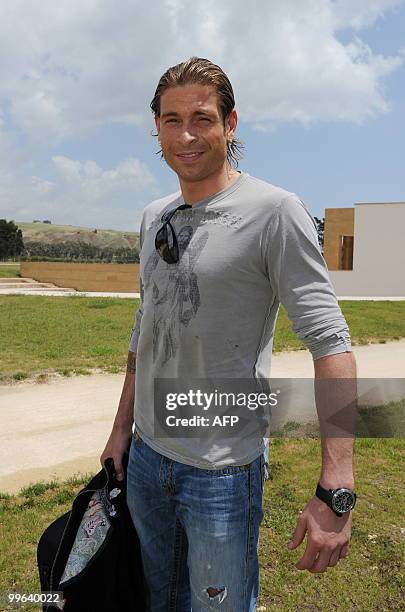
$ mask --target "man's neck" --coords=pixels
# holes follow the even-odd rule
[[[224,190],[233,184],[240,176],[240,172],[233,170],[228,170],[218,176],[201,181],[189,182],[179,178],[180,186],[184,202],[192,206],[194,204]]]

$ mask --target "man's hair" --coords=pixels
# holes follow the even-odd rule
[[[214,87],[218,96],[219,106],[221,113],[224,126],[225,122],[235,105],[233,89],[229,79],[221,68],[207,59],[194,57],[169,68],[161,77],[159,81],[153,98],[150,105],[155,117],[160,117],[160,100],[163,93],[168,89],[172,87],[193,84],[209,85]],[[242,157],[243,144],[239,139],[235,138],[227,141],[227,160],[231,167],[237,167],[239,159]]]

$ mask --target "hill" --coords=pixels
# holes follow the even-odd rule
[[[125,232],[113,230],[79,227],[68,225],[55,225],[47,223],[37,222],[24,222],[14,221],[22,231],[24,242],[39,242],[49,244],[55,244],[68,242],[79,243],[85,243],[102,248],[139,248],[139,232]]]

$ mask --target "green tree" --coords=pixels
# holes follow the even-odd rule
[[[13,257],[20,255],[24,248],[22,232],[13,221],[8,221],[4,219],[0,219],[0,259],[4,260]]]
[[[106,263],[110,262],[123,263],[139,263],[139,252],[138,248],[120,247],[118,248],[97,246],[83,242],[66,241],[57,243],[48,243],[36,241],[26,241],[23,255],[25,259],[35,258],[37,260],[42,257],[49,259],[60,259],[72,261],[98,261]]]

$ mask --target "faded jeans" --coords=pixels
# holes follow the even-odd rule
[[[171,460],[150,448],[135,431],[132,440],[127,471],[127,502],[140,542],[150,612],[201,612],[211,610],[226,612],[255,612],[259,592],[259,574],[258,553],[259,527],[263,517],[262,498],[268,449],[250,464],[213,470],[201,469]]]

